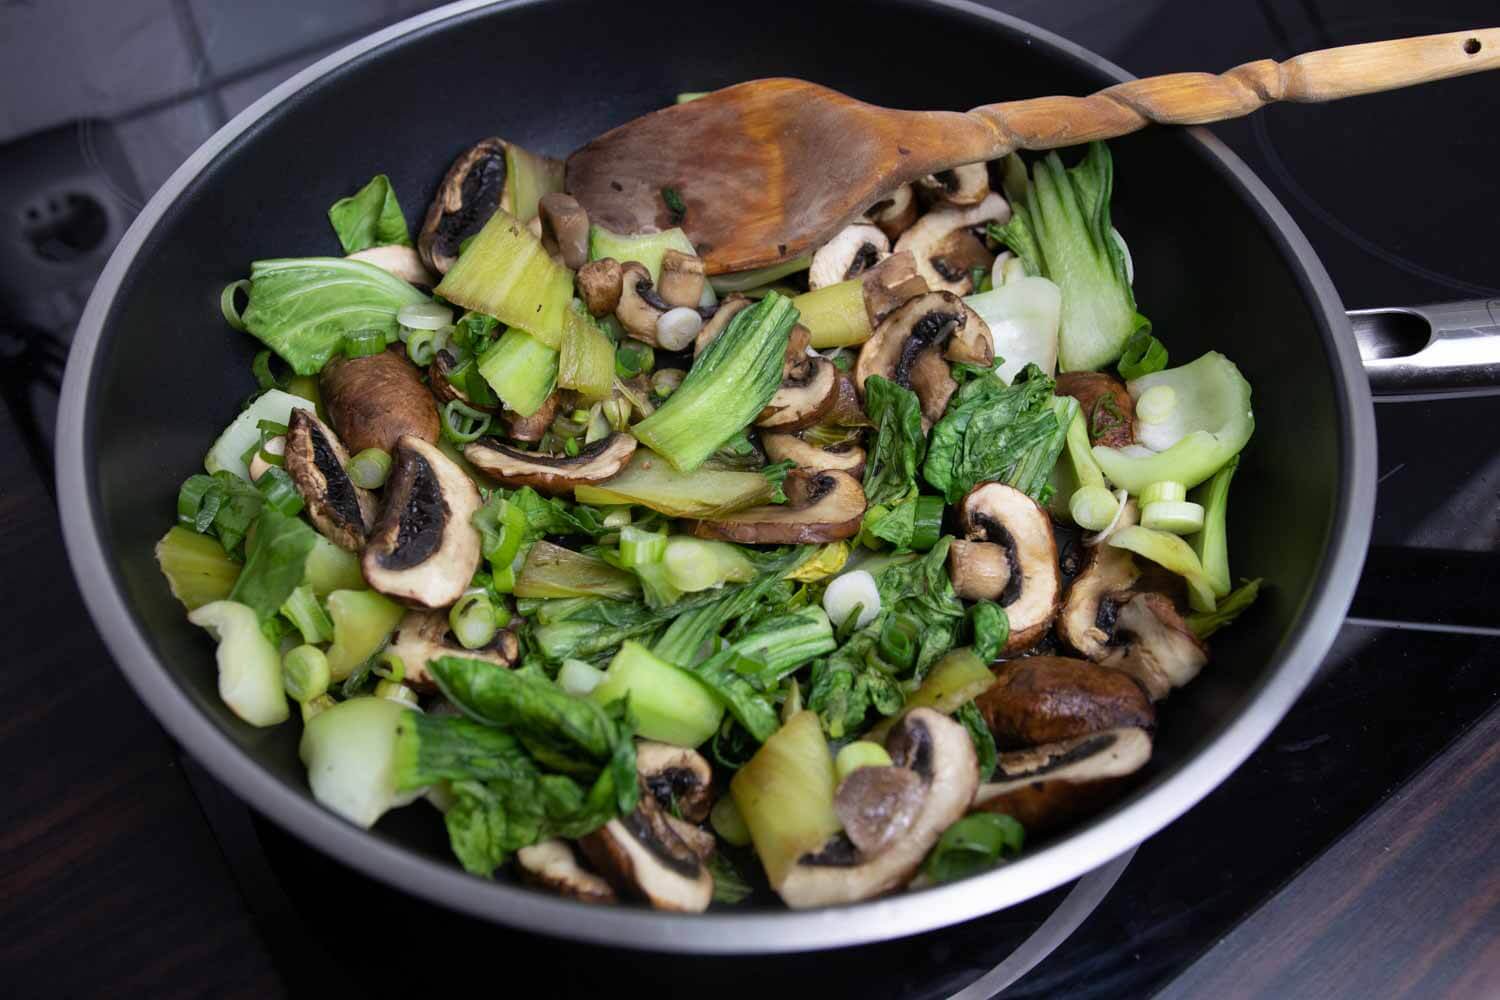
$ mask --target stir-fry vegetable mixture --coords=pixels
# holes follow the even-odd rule
[[[1176,366],[1135,300],[1130,252],[1111,223],[1112,157],[1096,143],[1071,167],[1057,155],[966,165],[893,192],[810,256],[782,267],[710,279],[683,230],[626,235],[600,229],[562,188],[561,164],[492,137],[453,163],[414,242],[390,181],[381,174],[327,213],[345,255],[259,260],[222,294],[225,319],[262,346],[251,367],[259,387],[180,489],[176,523],[156,547],[160,567],[191,620],[216,639],[220,696],[245,724],[272,727],[300,715],[302,758],[316,799],[361,827],[422,797],[441,814],[459,862],[481,877],[506,869],[572,897],[696,911],[770,889],[793,908],[846,902],[984,871],[1117,796],[1150,759],[1157,703],[1207,665],[1206,639],[1254,602],[1259,581],[1233,581],[1225,528],[1230,483],[1253,426],[1249,387],[1233,363],[1215,351]],[[665,188],[663,203],[685,223],[682,197]]]

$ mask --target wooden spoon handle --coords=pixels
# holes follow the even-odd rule
[[[1275,101],[1315,102],[1328,101],[1500,68],[1500,28],[1481,29],[1338,47],[1306,53],[1280,63],[1269,59],[1243,64],[1222,74],[1178,73],[1127,81],[1085,97],[1054,96],[981,106],[967,113],[994,129],[994,147],[985,158],[994,158],[1016,149],[1041,150],[1116,137],[1134,132],[1150,123],[1192,125],[1239,118]]]

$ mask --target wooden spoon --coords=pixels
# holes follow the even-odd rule
[[[1005,155],[1017,149],[1042,150],[1126,135],[1150,124],[1200,124],[1241,117],[1274,101],[1321,102],[1500,68],[1500,27],[1331,48],[1304,54],[1281,63],[1267,59],[1241,65],[1223,74],[1181,73],[1128,81],[1084,97],[1045,97],[981,106],[966,113],[893,110],[870,105],[801,79],[775,78],[743,83],[646,115],[606,133],[568,157],[565,185],[598,224],[622,233],[648,232],[681,224],[713,274],[748,270],[796,257],[820,245],[890,190],[928,174]],[[662,189],[674,190],[686,209],[680,221],[665,201]]]

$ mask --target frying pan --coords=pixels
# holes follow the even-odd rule
[[[1138,844],[1203,798],[1259,744],[1310,679],[1347,609],[1365,552],[1374,504],[1375,437],[1369,381],[1337,291],[1292,219],[1234,155],[1203,130],[1153,129],[1116,142],[1115,223],[1131,242],[1139,301],[1179,363],[1215,348],[1233,357],[1255,388],[1257,429],[1236,476],[1230,528],[1236,573],[1269,581],[1258,606],[1215,641],[1211,666],[1164,705],[1156,750],[1145,779],[1130,796],[1085,825],[1033,846],[1021,860],[967,881],[837,909],[790,913],[773,900],[688,917],[630,906],[592,907],[464,873],[450,857],[437,814],[420,805],[394,813],[366,833],[313,802],[297,754],[297,725],[258,731],[235,720],[217,697],[211,642],[187,621],[154,565],[152,546],[171,522],[176,490],[252,386],[247,369],[256,344],[224,328],[217,309],[219,291],[258,258],[339,252],[325,210],[376,172],[388,172],[411,223],[416,223],[453,156],[482,136],[499,135],[556,156],[682,92],[777,74],[807,77],[863,99],[896,107],[945,108],[1040,94],[1083,94],[1128,77],[1123,70],[1052,34],[970,3],[883,1],[855,6],[824,0],[759,0],[752,13],[730,6],[557,0],[553,2],[454,3],[381,31],[330,56],[274,90],[221,129],[172,176],[136,220],[104,270],[80,323],[66,377],[58,439],[59,493],[69,554],[90,611],[123,671],[169,732],[250,805],[326,853],[398,888],[492,921],[586,940],[680,952],[771,952],[840,946],[906,935],[990,913],[1077,878]],[[1423,393],[1496,381],[1492,316],[1482,303],[1426,315],[1416,311],[1360,316],[1383,387]],[[1397,358],[1409,323],[1445,326],[1416,357]],[[1462,364],[1487,345],[1489,367]]]

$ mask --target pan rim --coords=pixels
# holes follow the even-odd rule
[[[468,875],[456,866],[417,854],[380,834],[354,827],[272,774],[199,710],[161,665],[126,601],[103,540],[89,455],[89,405],[109,313],[135,258],[173,202],[232,143],[297,94],[355,59],[419,30],[478,10],[529,7],[546,0],[460,0],[399,22],[347,45],[290,78],[233,118],[182,164],[148,202],[111,255],[86,305],[71,350],[59,407],[57,487],[66,548],[88,610],[127,679],[166,731],[243,800],[309,845],[409,894],[501,924],[589,942],[635,948],[707,954],[791,952],[846,946],[907,936],[997,912],[1078,878],[1134,847],[1180,816],[1221,783],[1265,739],[1312,677],[1331,645],[1353,595],[1373,524],[1375,485],[1375,424],[1369,388],[1340,298],[1322,264],[1286,210],[1235,154],[1203,129],[1188,129],[1201,154],[1239,191],[1281,251],[1307,299],[1333,370],[1344,449],[1339,468],[1340,499],[1328,525],[1328,545],[1303,608],[1273,655],[1277,661],[1237,717],[1160,784],[1058,842],[988,874],[917,893],[822,910],[684,915],[643,909],[591,906]],[[963,0],[916,0],[1025,37],[1121,81],[1132,78],[1123,69],[1076,44],[1016,17]]]

